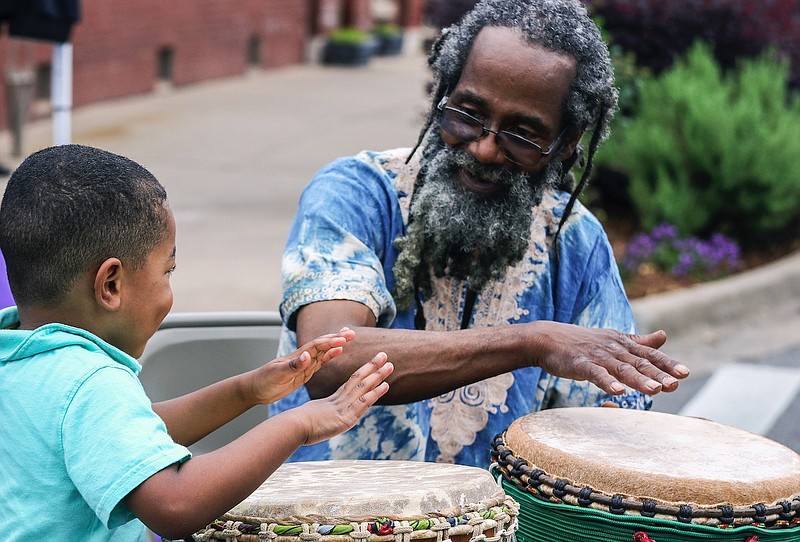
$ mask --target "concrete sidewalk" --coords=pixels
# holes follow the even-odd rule
[[[244,76],[79,108],[73,115],[73,142],[98,146],[131,157],[150,169],[166,185],[178,224],[178,269],[174,276],[175,311],[222,311],[277,310],[280,294],[279,268],[283,243],[301,191],[317,169],[333,159],[365,149],[379,149],[414,145],[425,110],[428,75],[425,59],[420,53],[374,59],[367,68],[338,68],[307,65],[268,71],[255,71]],[[721,365],[800,347],[800,253],[777,263],[733,278],[679,292],[652,296],[633,303],[642,330],[664,328],[671,337],[664,350],[692,367],[695,374],[706,374]],[[25,154],[51,144],[49,120],[29,124],[24,135]],[[7,133],[0,141],[0,149],[10,149]]]
[[[427,69],[422,55],[405,56],[374,58],[367,68],[341,68],[305,65],[267,71],[253,71],[242,77],[203,83],[79,108],[73,114],[73,142],[96,146],[131,157],[152,171],[166,187],[178,224],[177,270],[173,277],[175,296],[174,311],[277,310],[280,294],[280,255],[301,190],[319,168],[336,158],[369,148],[378,149],[414,145],[426,104]],[[50,121],[33,123],[25,133],[25,154],[52,143]]]
[[[685,290],[649,296],[633,301],[633,308],[641,331],[666,330],[669,339],[663,350],[691,367],[695,376],[705,376],[727,363],[758,361],[784,352],[800,350],[800,253],[795,253],[777,262],[721,280],[699,285]]]

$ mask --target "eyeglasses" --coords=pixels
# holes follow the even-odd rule
[[[490,133],[494,134],[497,145],[509,161],[521,166],[535,166],[542,158],[553,152],[563,136],[566,129],[562,130],[550,144],[544,149],[538,144],[521,136],[505,130],[492,130],[486,127],[481,120],[459,109],[445,105],[450,97],[444,96],[436,108],[441,112],[439,122],[440,128],[449,135],[465,143],[478,140]]]

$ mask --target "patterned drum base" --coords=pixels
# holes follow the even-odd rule
[[[478,468],[445,464],[398,461],[347,461],[339,460],[284,464],[256,491],[222,518],[194,537],[200,540],[222,539],[241,540],[314,541],[318,540],[352,542],[358,539],[386,542],[394,540],[406,542],[412,539],[449,540],[479,540],[502,542],[511,538],[516,528],[517,503],[506,495],[489,472]]]

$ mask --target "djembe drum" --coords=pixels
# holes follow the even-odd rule
[[[521,542],[671,542],[696,540],[749,542],[800,541],[800,455],[769,439],[706,420],[654,412],[607,408],[561,408],[534,413],[518,419],[493,441],[491,471],[502,478],[501,487],[520,504],[518,537]]]
[[[194,536],[195,540],[269,541],[278,542],[407,542],[411,540],[433,542],[511,542],[517,526],[517,504],[507,496],[487,470],[456,465],[400,461],[335,461],[285,463],[254,493],[224,516]]]

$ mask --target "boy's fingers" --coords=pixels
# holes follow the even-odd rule
[[[380,383],[377,387],[371,390],[367,393],[361,396],[359,400],[368,408],[375,404],[377,400],[388,392],[389,388],[389,384],[385,381]]]
[[[369,361],[358,368],[340,388],[341,392],[347,394],[359,394],[365,389],[370,390],[379,385],[380,382],[390,375],[393,370],[393,366],[387,362],[387,354],[380,352]]]
[[[325,350],[337,346],[342,346],[349,340],[347,336],[343,336],[340,332],[335,334],[330,334],[319,336],[302,346],[299,350],[307,351],[316,349],[317,350]]]
[[[294,371],[301,370],[309,364],[311,360],[311,355],[307,351],[303,351],[298,357],[291,358],[289,361],[289,367]]]
[[[387,355],[383,352],[378,352],[371,360],[360,367],[352,374],[349,380],[350,382],[355,381],[360,381],[379,370],[387,361]]]
[[[378,367],[377,370],[366,375],[360,381],[357,386],[360,389],[374,389],[392,373],[393,369],[393,364],[386,362],[385,357],[381,362],[381,366]]]
[[[366,389],[367,391],[358,395],[355,405],[357,405],[357,416],[363,415],[366,410],[372,406],[384,395],[389,391],[389,384],[384,380],[393,370],[393,364],[387,363],[379,371],[368,376],[362,383],[366,385],[363,388],[359,385],[356,389],[359,391]]]
[[[390,375],[393,370],[393,365],[390,363],[386,363],[379,370],[365,378],[357,388],[357,392],[361,392],[358,398],[359,403],[364,407],[364,411],[376,403],[378,399],[387,393],[389,389],[389,384],[384,380]]]
[[[343,352],[343,348],[341,346],[337,346],[326,351],[324,355],[320,359],[321,362],[324,363],[335,357],[339,355]]]

